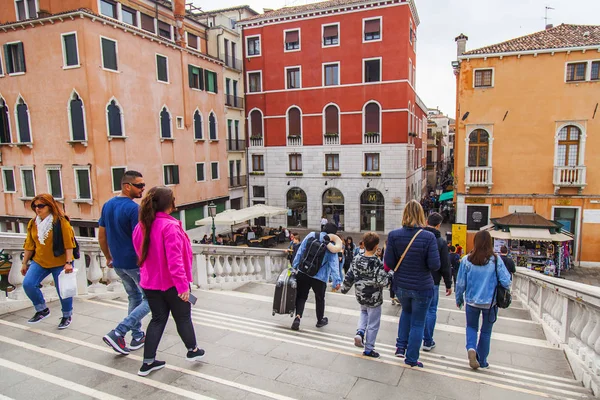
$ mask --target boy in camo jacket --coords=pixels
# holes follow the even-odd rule
[[[377,358],[381,355],[373,350],[380,325],[381,311],[383,300],[383,288],[389,284],[389,276],[385,271],[382,261],[375,255],[380,239],[376,232],[369,232],[364,234],[363,239],[365,250],[364,254],[355,256],[343,282],[341,292],[345,294],[355,284],[355,294],[361,310],[357,331],[354,340],[357,347],[364,347],[363,355],[368,357]]]

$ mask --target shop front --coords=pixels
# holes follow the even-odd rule
[[[286,197],[288,213],[287,220],[287,227],[296,227],[307,228],[308,224],[307,215],[307,196],[304,190],[296,187],[290,189],[287,193]]]
[[[344,196],[341,191],[335,188],[330,188],[323,193],[322,200],[322,215],[326,216],[328,220],[333,222],[337,225],[339,230],[343,230],[344,228],[345,215],[344,212]]]
[[[360,227],[361,231],[384,231],[385,227],[385,200],[383,194],[379,191],[375,189],[367,189],[361,194],[360,201]]]

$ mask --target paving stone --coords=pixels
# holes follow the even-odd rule
[[[283,343],[270,339],[263,339],[235,332],[233,332],[224,336],[215,344],[220,345],[226,345],[226,346],[242,350],[246,350],[251,349],[255,353],[265,355]]]
[[[414,387],[410,388],[388,385],[364,379],[358,379],[358,380],[346,398],[352,400],[380,400],[399,399],[422,400],[433,400],[437,397],[430,393],[418,390],[420,388]]]
[[[239,350],[235,350],[230,356],[221,358],[213,361],[218,365],[228,368],[257,375],[271,379],[275,379],[292,364],[290,362]]]
[[[291,384],[301,382],[307,387],[311,387],[313,389],[331,394],[346,396],[358,379],[347,375],[318,368],[308,368],[304,365],[298,364],[293,364],[276,379],[279,381]]]
[[[405,368],[388,364],[375,362],[372,360],[361,357],[352,357],[340,354],[328,368],[329,370],[338,372],[349,376],[353,376],[393,386],[397,386]],[[357,348],[357,355],[362,354],[362,349]]]
[[[229,400],[234,399],[242,399],[246,397],[247,393],[245,391],[213,382],[199,379],[195,377],[187,375],[185,375],[173,382],[173,386],[183,389],[202,394],[202,395],[211,397],[215,399]]]
[[[341,394],[336,394],[326,393],[314,390],[308,387],[302,382],[295,382],[291,384],[280,382],[280,381],[264,379],[254,375],[243,373],[236,380],[236,382],[264,390],[283,395],[293,398],[305,400],[319,400],[323,399],[330,400],[340,400],[344,398]],[[256,397],[252,393],[248,398],[248,399]]]
[[[317,350],[308,351],[306,347],[296,345],[292,343],[282,343],[267,354],[267,356],[300,364],[326,369],[335,361],[337,357],[336,353]]]
[[[480,385],[476,383],[466,381],[462,381],[458,385],[456,380],[449,377],[438,375],[434,377],[430,374],[425,372],[411,369],[407,369],[402,376],[398,386],[404,389],[412,389],[417,388],[421,391],[436,395],[460,399],[478,399],[480,395]]]
[[[17,385],[24,381],[28,380],[30,377],[27,375],[13,370],[0,364],[0,376],[2,377],[0,380],[0,393],[4,393],[4,390],[12,386]]]
[[[561,361],[544,360],[546,361],[541,362],[535,357],[516,353],[512,353],[511,356],[512,364],[518,367],[522,367],[533,371],[554,374],[552,375],[568,378],[573,378],[573,374],[567,362]]]

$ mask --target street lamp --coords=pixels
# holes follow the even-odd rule
[[[216,238],[215,233],[216,229],[214,219],[216,215],[216,211],[217,207],[212,200],[208,207],[209,216],[212,218],[212,241],[213,245],[216,244]]]

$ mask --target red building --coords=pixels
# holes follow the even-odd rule
[[[422,135],[426,127],[426,109],[415,94],[416,50],[418,15],[413,0],[372,1],[336,0],[325,2],[279,9],[241,21],[243,27],[249,146],[250,196],[254,203],[265,202],[290,209],[287,221],[278,221],[289,226],[319,227],[322,216],[337,221],[347,231],[369,230],[388,231],[399,226],[404,203],[412,198],[421,198]]]

